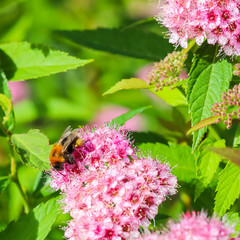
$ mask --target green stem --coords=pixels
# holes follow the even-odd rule
[[[10,151],[11,169],[11,179],[16,185],[17,186],[22,197],[24,208],[26,214],[29,213],[30,209],[28,202],[28,200],[27,196],[20,183],[17,172],[17,165],[14,158],[14,150],[11,142],[9,138],[8,142],[9,142]]]
[[[185,48],[181,50],[183,51],[180,51],[184,54],[187,54],[192,48],[195,44],[195,42],[196,44],[195,39],[191,40],[188,44],[188,46],[185,50]]]
[[[211,63],[215,63],[216,57],[217,57],[218,49],[218,45],[216,45],[216,47],[214,55],[213,62]]]

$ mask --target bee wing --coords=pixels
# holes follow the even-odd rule
[[[62,135],[59,140],[59,143],[63,143],[61,142],[68,137],[71,133],[71,126],[68,126],[64,131]]]
[[[63,151],[65,151],[68,147],[70,145],[74,142],[76,142],[76,141],[79,137],[79,129],[75,129],[68,134],[70,135],[67,135],[64,141],[63,146]]]
[[[65,134],[69,134],[72,130],[71,131],[71,126],[68,126],[64,131],[62,135],[63,137]]]

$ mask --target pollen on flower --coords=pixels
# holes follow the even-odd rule
[[[151,71],[148,73],[147,78],[147,83],[150,85],[155,85],[155,89],[156,91],[161,90],[165,86],[170,86],[170,90],[177,83],[185,79],[181,77],[181,72],[185,65],[185,60],[187,59],[187,55],[180,52],[178,52],[174,51],[174,52],[167,55],[164,60],[162,60],[159,62],[155,63]]]
[[[213,116],[218,116],[217,121],[216,119],[215,123],[218,123],[222,121],[226,125],[227,129],[230,129],[232,125],[232,120],[235,119],[240,119],[240,84],[233,86],[233,89],[229,89],[226,93],[224,91],[222,94],[222,101],[218,103],[214,103],[211,110]]]
[[[233,226],[228,225],[223,221],[216,217],[208,218],[206,213],[202,212],[194,212],[190,213],[185,213],[180,221],[176,223],[172,221],[168,222],[168,228],[161,234],[155,234],[157,233],[146,235],[138,240],[180,240],[184,239],[219,240],[239,240],[240,236],[232,239],[231,235],[235,232]]]
[[[200,45],[204,42],[205,38],[209,44],[213,44],[217,43],[221,46],[221,50],[227,55],[240,55],[240,25],[239,21],[240,15],[239,4],[239,0],[227,0],[223,2],[222,0],[202,0],[204,1],[192,0],[181,1],[175,0],[167,0],[165,1],[160,1],[161,5],[161,11],[157,17],[157,20],[168,28],[170,33],[170,42],[174,44],[179,44],[184,48],[188,47],[187,39],[195,39],[197,44]]]

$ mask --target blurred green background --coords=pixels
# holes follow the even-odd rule
[[[126,26],[140,20],[152,17],[156,14],[157,6],[157,1],[141,0],[22,0],[15,1],[10,0],[0,0],[0,42],[27,41],[34,43],[43,43],[49,47],[61,50],[82,59],[94,59],[94,62],[78,69],[46,77],[26,81],[16,85],[10,85],[13,95],[16,120],[16,133],[23,133],[35,127],[48,136],[50,143],[55,143],[69,124],[74,128],[80,125],[91,124],[100,121],[106,121],[116,117],[131,109],[149,105],[154,106],[131,121],[131,131],[154,132],[163,142],[169,140],[186,144],[189,140],[185,135],[189,120],[186,106],[171,107],[147,91],[141,90],[121,91],[112,95],[102,96],[102,94],[120,80],[126,78],[137,77],[146,78],[145,67],[154,63],[143,59],[136,59],[93,50],[78,46],[54,35],[53,30],[94,29],[98,27],[105,27],[110,28]],[[10,184],[6,192],[0,195],[0,227],[20,216],[23,210],[22,201],[14,184]],[[30,168],[19,163],[19,179],[29,193],[34,192],[38,180],[45,177],[37,170]],[[9,164],[7,143],[1,138],[0,153],[0,175],[9,175]],[[184,204],[188,204],[189,199],[187,194],[182,194],[179,201],[173,201],[167,211],[162,208],[162,213],[176,217],[182,210]],[[47,240],[60,239],[63,233],[58,226],[67,216],[60,215],[55,227],[48,237]],[[41,194],[50,194],[48,189]]]

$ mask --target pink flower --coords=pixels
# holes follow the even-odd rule
[[[153,233],[151,234],[146,235],[139,239],[140,240],[162,240],[162,239],[160,234]]]
[[[192,214],[188,213],[184,214],[180,222],[176,223],[170,221],[168,225],[168,230],[161,234],[157,236],[154,233],[151,239],[152,234],[142,238],[142,240],[189,240],[230,240],[240,240],[240,237],[232,238],[231,236],[234,232],[234,228],[231,226],[225,223],[218,218],[214,217],[208,218],[206,213],[202,212],[198,213],[192,212]]]
[[[201,45],[205,39],[206,39],[209,44],[213,44],[218,43],[226,55],[240,55],[240,4],[238,0],[185,0],[181,1],[175,0],[166,0],[161,7],[161,13],[157,16],[157,20],[159,21],[169,29],[170,35],[169,41],[174,44],[179,43],[183,48],[187,48],[188,44],[186,40],[195,38],[198,45]]]
[[[176,193],[176,177],[169,173],[169,167],[153,159],[143,159],[136,159],[130,164],[124,167],[120,164],[96,171],[92,171],[81,176],[76,176],[71,182],[65,191],[64,208],[65,212],[69,211],[73,219],[68,227],[72,230],[67,230],[67,238],[70,231],[78,239],[130,239],[135,236],[139,236],[138,229],[141,224],[144,228],[150,224],[149,220],[154,218],[158,212],[158,207],[165,199],[167,195]]]
[[[60,189],[63,193],[62,206],[65,213],[69,212],[72,218],[65,230],[65,238],[73,240],[104,240],[106,239],[113,240],[136,239],[139,235],[138,229],[141,224],[144,228],[150,224],[149,220],[154,218],[158,212],[158,206],[165,200],[167,195],[175,194],[176,190],[177,181],[175,176],[171,175],[169,166],[161,163],[154,159],[149,158],[137,158],[136,154],[137,150],[126,136],[126,132],[121,128],[118,129],[114,127],[100,125],[91,129],[87,127],[79,129],[79,135],[85,142],[81,147],[77,147],[72,154],[75,160],[74,164],[65,163],[64,170],[60,171],[53,170],[50,172],[52,179],[51,186],[56,189]]]

